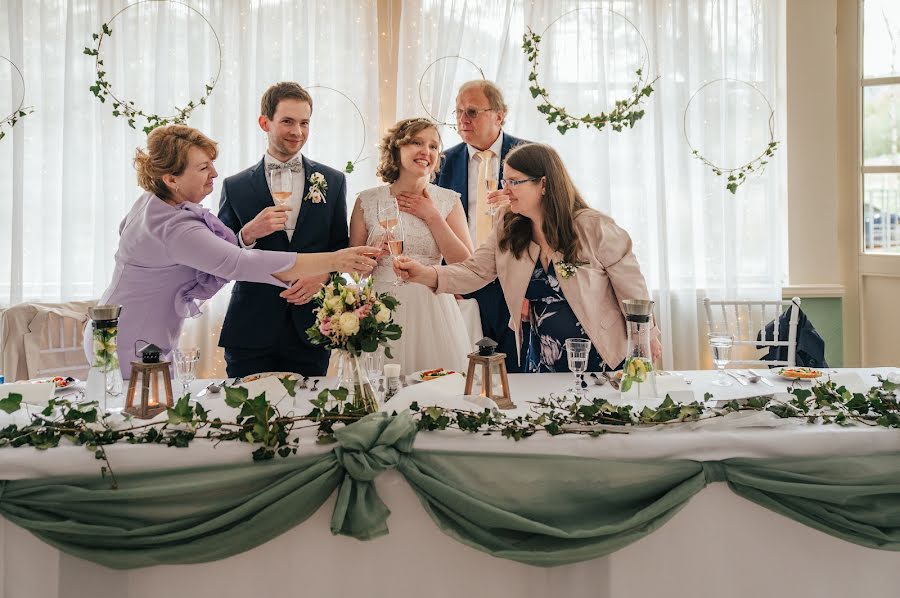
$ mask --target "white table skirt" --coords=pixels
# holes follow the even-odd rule
[[[860,547],[796,523],[734,495],[724,484],[710,484],[659,530],[607,557],[546,570],[490,557],[445,536],[427,516],[411,489],[397,472],[388,471],[376,480],[377,491],[391,510],[389,535],[367,543],[331,535],[329,526],[333,498],[304,523],[254,550],[218,562],[185,566],[161,566],[123,572],[111,570],[61,553],[6,521],[0,521],[0,598],[39,597],[149,598],[163,592],[189,592],[193,598],[256,595],[262,587],[279,595],[458,596],[564,596],[621,597],[661,595],[679,597],[868,597],[894,596],[900,584],[900,554]],[[809,425],[760,420],[751,429],[736,421],[723,426],[720,420],[691,429],[641,430],[628,435],[537,437],[516,443],[506,439],[448,432],[419,434],[416,448],[451,448],[459,450],[574,454],[601,458],[652,457],[718,459],[730,456],[780,456],[810,454],[866,454],[900,450],[900,431]],[[109,453],[118,471],[250,460],[247,445],[194,443],[190,449],[120,445]],[[59,473],[97,473],[99,465],[83,447],[64,447],[42,452],[25,449],[0,449],[0,479],[44,476]],[[568,375],[512,376],[514,399],[540,395],[566,386]],[[698,390],[705,388],[710,372],[690,373]],[[747,394],[749,388],[735,386],[716,393]],[[304,438],[302,451],[326,450]],[[772,392],[767,386],[749,391]]]

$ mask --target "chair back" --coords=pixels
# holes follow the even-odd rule
[[[772,301],[738,300],[703,300],[709,331],[734,335],[734,358],[728,363],[743,366],[788,366],[792,367],[796,365],[797,330],[800,300],[797,296],[790,300]],[[773,347],[787,347],[787,360],[766,360],[760,359]],[[790,307],[789,324],[786,338],[780,335],[779,319],[784,310]],[[766,335],[766,325],[774,321],[772,335]]]
[[[6,309],[0,317],[0,349],[2,353],[3,373],[9,381],[56,376],[70,376],[85,380],[90,367],[83,348],[83,330],[88,319],[87,310],[97,301],[79,301],[56,304],[38,303],[22,303]]]

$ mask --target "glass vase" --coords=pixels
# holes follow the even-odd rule
[[[347,401],[357,410],[367,413],[374,413],[379,407],[374,388],[367,374],[363,358],[348,351],[338,350],[339,358],[338,387],[345,388],[348,392]]]
[[[92,322],[93,354],[85,392],[87,400],[97,402],[104,412],[108,413],[122,410],[122,406],[118,404],[123,394],[123,382],[117,350],[118,316],[116,311],[116,317],[103,316],[104,319],[96,319]]]

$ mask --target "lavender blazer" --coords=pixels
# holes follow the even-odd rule
[[[118,304],[123,306],[119,321],[118,352],[123,378],[130,378],[135,342],[139,339],[158,345],[167,357],[177,345],[184,319],[200,315],[198,301],[209,299],[230,280],[252,281],[286,287],[284,283],[273,277],[272,273],[289,270],[296,262],[296,253],[240,249],[234,233],[214,215],[200,205],[186,202],[174,208],[151,193],[145,193],[136,202],[120,225],[120,240],[111,283],[100,299],[100,304]],[[92,360],[92,335],[90,323],[85,330],[85,353]]]
[[[592,343],[606,363],[613,367],[625,359],[627,342],[624,316],[620,302],[625,299],[649,299],[649,294],[637,260],[632,251],[632,242],[627,232],[616,224],[612,218],[592,209],[585,209],[576,215],[574,224],[581,246],[581,259],[589,263],[579,267],[574,275],[568,278],[559,277],[560,288]],[[495,278],[499,279],[511,316],[508,326],[515,332],[517,351],[521,352],[521,307],[540,249],[538,245],[532,242],[527,253],[517,260],[512,253],[498,250],[497,239],[501,218],[483,245],[465,262],[435,268],[438,275],[437,293],[468,293],[484,286]],[[550,258],[557,265],[563,260],[562,254],[556,251]]]

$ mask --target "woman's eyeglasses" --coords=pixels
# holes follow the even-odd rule
[[[513,187],[529,182],[534,182],[540,179],[536,177],[529,177],[531,178],[519,179],[501,179],[500,182],[503,188],[508,188]]]

